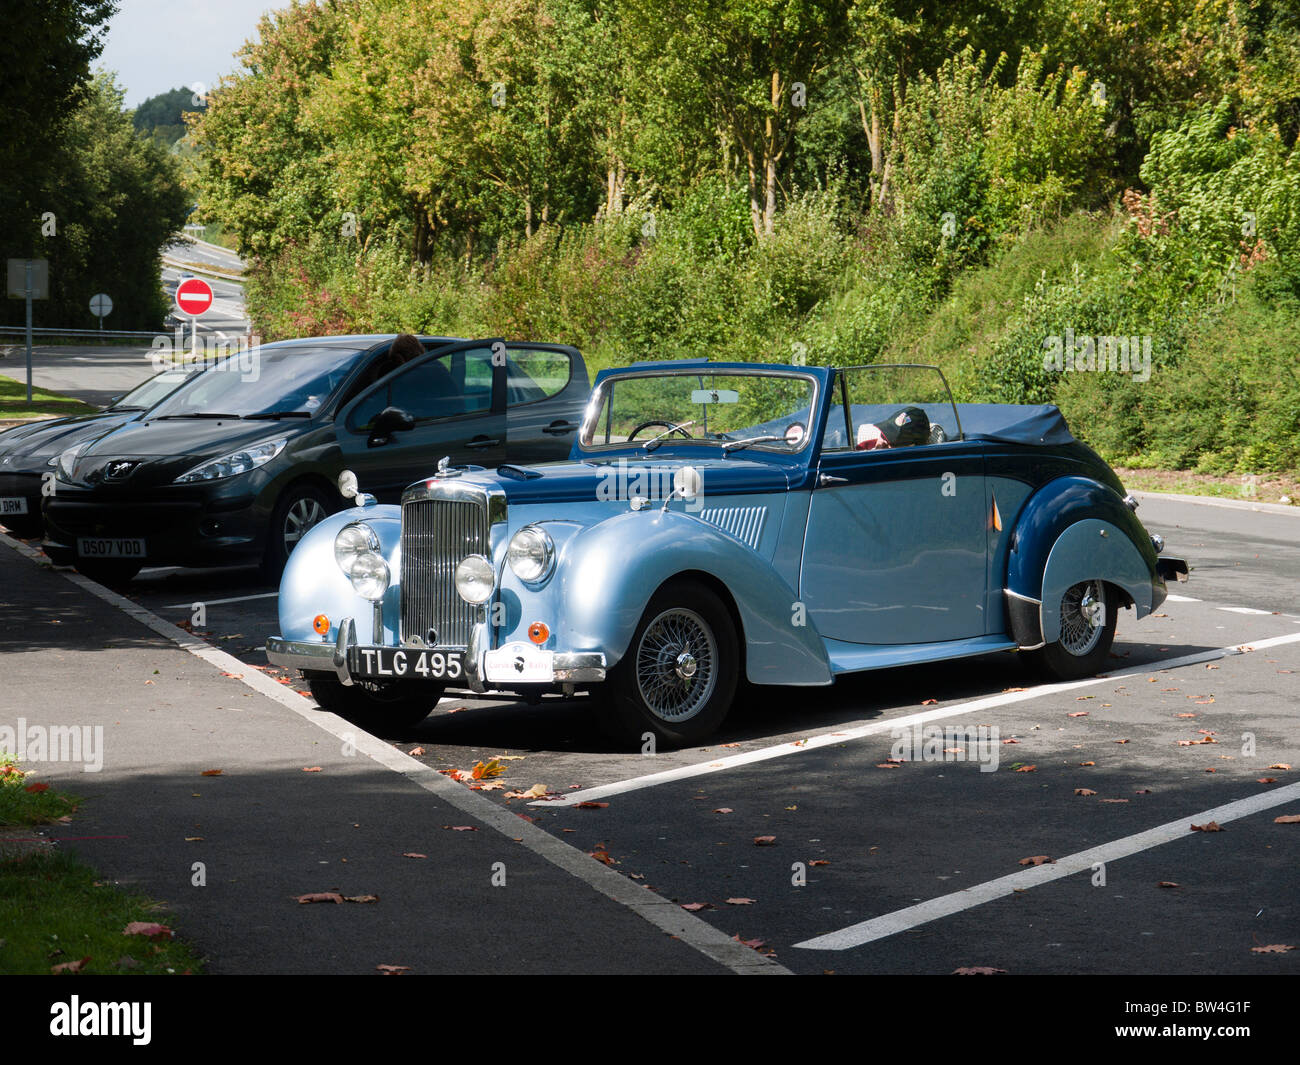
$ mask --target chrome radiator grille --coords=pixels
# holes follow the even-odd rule
[[[457,565],[467,554],[481,554],[490,558],[489,531],[486,508],[477,502],[433,499],[408,501],[402,507],[401,610],[403,643],[414,637],[426,642],[429,629],[435,630],[438,646],[467,647],[478,608],[465,602],[455,591],[454,572]]]

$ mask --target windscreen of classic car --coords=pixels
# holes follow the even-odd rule
[[[328,345],[312,346],[295,345],[283,348],[265,347],[238,353],[215,363],[198,379],[156,407],[151,418],[211,417],[217,415],[244,418],[253,417],[312,416],[341,384],[367,351],[357,346]]]
[[[808,444],[808,430],[816,392],[815,380],[794,374],[682,372],[611,377],[603,382],[583,428],[583,447],[613,447],[640,446],[649,451],[667,445],[707,444],[732,449],[752,446],[794,452]]]
[[[946,381],[937,367],[912,365],[854,367],[837,370],[833,394],[835,403],[823,433],[822,450],[858,449],[869,450],[940,444],[961,439],[960,422]]]

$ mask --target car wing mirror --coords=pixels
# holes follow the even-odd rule
[[[364,507],[373,505],[376,501],[375,496],[360,492],[357,476],[353,471],[345,469],[340,474],[337,482],[337,486],[340,492],[345,498],[350,500],[357,506]]]
[[[412,430],[415,426],[415,419],[403,409],[394,406],[390,406],[383,409],[375,418],[372,424],[368,440],[368,447],[376,447],[386,445],[394,432]]]

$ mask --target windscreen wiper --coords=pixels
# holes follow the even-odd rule
[[[237,414],[209,412],[186,412],[159,416],[156,420],[180,419],[185,418],[220,419],[241,419],[242,421],[243,416]]]
[[[243,416],[244,420],[273,420],[292,417],[311,418],[311,412],[294,410],[295,411],[262,412]]]

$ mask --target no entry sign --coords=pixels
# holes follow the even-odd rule
[[[206,281],[199,278],[192,277],[184,280],[177,286],[175,297],[176,305],[181,312],[192,317],[198,317],[211,309],[213,298],[213,291]]]

